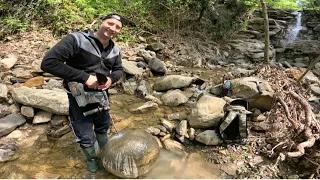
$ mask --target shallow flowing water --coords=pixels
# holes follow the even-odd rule
[[[78,145],[72,132],[67,133],[62,138],[53,139],[46,136],[45,131],[49,124],[43,124],[37,125],[29,124],[25,124],[7,136],[0,139],[0,143],[14,143],[18,145],[19,149],[14,156],[14,160],[0,164],[0,178],[5,179],[14,179],[21,178],[25,179],[32,178],[80,178],[84,179],[93,178],[102,178],[107,179],[117,178],[102,168],[95,174],[89,173],[86,169],[85,158],[83,153]],[[127,124],[126,128],[146,128],[155,125],[160,124],[160,118],[166,118],[168,114],[187,110],[184,106],[172,108],[165,106],[161,106],[156,110],[149,111],[142,114],[132,114],[129,109],[139,104],[143,104],[145,101],[137,97],[121,93],[119,93],[110,97],[111,105],[111,114],[115,123],[127,120],[132,123]],[[165,150],[161,150],[160,156],[153,169],[142,178],[218,178],[219,172],[214,164],[208,164],[202,161],[201,158],[196,159],[186,164],[181,164],[181,159],[172,153]],[[202,71],[198,69],[191,69],[198,73],[200,78],[218,83],[226,72],[222,70],[211,70]],[[111,127],[112,130],[110,134],[114,133],[114,127]],[[172,162],[176,159],[176,163]],[[190,172],[190,168],[194,170]],[[119,129],[122,128],[115,126]]]

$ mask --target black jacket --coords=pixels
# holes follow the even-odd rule
[[[82,32],[74,32],[68,35],[50,49],[44,57],[41,64],[41,68],[42,70],[58,77],[62,78],[66,81],[74,81],[82,83],[85,83],[88,78],[90,74],[94,74],[96,72],[102,73],[106,76],[110,77],[113,83],[117,82],[121,77],[123,73],[122,63],[121,58],[120,49],[111,39],[108,46],[104,49],[100,41],[96,38],[91,30],[87,30]]]

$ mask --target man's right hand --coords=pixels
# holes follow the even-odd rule
[[[98,89],[98,84],[99,86],[97,79],[97,77],[92,75],[90,75],[88,79],[85,83],[89,88],[94,89]]]

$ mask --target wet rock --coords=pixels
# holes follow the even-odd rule
[[[187,115],[186,112],[182,111],[184,112],[172,113],[174,114],[169,114],[168,117],[169,120],[182,120],[187,119]]]
[[[35,117],[34,116],[34,108],[29,106],[23,106],[25,105],[21,106],[21,114],[29,118]]]
[[[134,107],[128,110],[131,112],[134,113],[142,113],[146,112],[150,110],[153,110],[158,109],[158,104],[155,103],[151,101],[149,101],[147,102],[142,105],[138,105],[138,107]],[[136,104],[135,106],[137,106]]]
[[[147,96],[148,93],[149,95],[148,90],[148,89],[146,85],[146,81],[145,80],[141,80],[139,83],[139,84],[136,90],[138,96],[143,97]]]
[[[155,136],[160,134],[160,129],[152,126],[148,128],[147,131],[153,135],[155,135]]]
[[[171,137],[171,134],[168,134],[166,135],[161,138],[161,142],[163,142]]]
[[[68,100],[66,92],[43,89],[33,89],[23,86],[18,88],[14,88],[12,91],[12,96],[14,100],[22,104],[27,106],[31,106],[37,108],[56,114],[61,115],[67,115],[68,113]]]
[[[170,131],[168,130],[167,129],[165,126],[160,125],[156,125],[155,128],[159,129],[160,131],[166,133]]]
[[[191,84],[196,82],[198,79],[194,77],[190,77],[179,75],[170,75],[168,76],[162,77],[155,81],[153,88],[156,91],[166,91],[172,89],[178,89],[190,86]]]
[[[162,96],[161,99],[165,105],[172,107],[175,107],[185,103],[190,99],[182,93],[181,90],[177,89],[175,90],[173,90],[169,91]]]
[[[136,178],[141,176],[145,174],[152,168],[158,157],[160,153],[160,149],[157,140],[150,134],[144,130],[140,129],[128,129],[121,131],[117,134],[113,135],[109,140],[101,155],[103,166],[107,171],[121,178]]]
[[[122,61],[122,65],[125,72],[129,74],[140,76],[142,75],[142,69],[141,69],[137,67],[137,63],[132,61],[128,61],[124,59]]]
[[[156,97],[149,94],[145,96],[145,98],[146,100],[154,102],[160,105],[164,104],[163,103],[160,99]]]
[[[180,143],[171,139],[166,139],[163,143],[164,148],[177,154],[181,156],[185,156],[188,154],[185,151],[185,147]]]
[[[177,125],[176,130],[176,131],[179,135],[184,136],[186,133],[187,135],[187,121],[185,120],[183,120]]]
[[[30,87],[28,88],[41,86],[43,85],[45,81],[44,82],[44,77],[42,76],[36,76],[38,77],[34,77],[29,79],[24,83],[23,82],[23,86]]]
[[[133,122],[133,120],[131,119],[125,119],[127,120],[123,120],[119,122],[118,122],[114,125],[118,131],[120,131],[124,129],[132,126]],[[115,133],[115,131],[116,133],[115,128],[111,128],[111,132]]]
[[[167,69],[165,63],[159,59],[157,58],[152,58],[148,63],[148,65],[154,75],[155,74],[163,75],[167,73]]]
[[[134,95],[137,88],[137,86],[138,86],[136,81],[127,81],[123,83],[122,82],[123,89],[125,93],[132,95]]]
[[[59,138],[71,131],[71,129],[69,125],[64,125],[64,126],[58,129],[48,129],[46,133],[47,133],[48,136],[55,138]]]
[[[11,114],[5,117],[0,119],[0,137],[9,134],[11,132],[17,127],[25,123],[26,121],[26,119],[20,114]]]
[[[11,112],[8,107],[8,106],[0,104],[0,118],[2,118],[11,113]]]
[[[188,118],[189,122],[189,125],[194,128],[208,128],[217,125],[220,120],[224,115],[224,111],[223,108],[226,103],[222,98],[218,98],[213,96],[209,94],[204,94],[198,101],[195,109],[193,109],[191,114]]]
[[[162,123],[165,128],[166,126],[166,128],[169,132],[173,132],[171,131],[175,128],[175,124],[172,122],[165,119],[161,119],[161,123]]]
[[[19,148],[14,144],[0,144],[0,162],[4,162],[12,160],[14,158],[13,156],[15,153]]]
[[[197,141],[207,145],[218,145],[222,143],[222,141],[214,130],[207,130],[203,132],[198,134],[196,137],[196,139]]]

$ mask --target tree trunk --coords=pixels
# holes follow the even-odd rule
[[[269,48],[270,44],[269,31],[269,23],[266,4],[264,1],[265,0],[260,0],[261,4],[262,10],[264,21],[265,40],[265,46],[264,57],[264,61],[267,63],[269,63]]]

